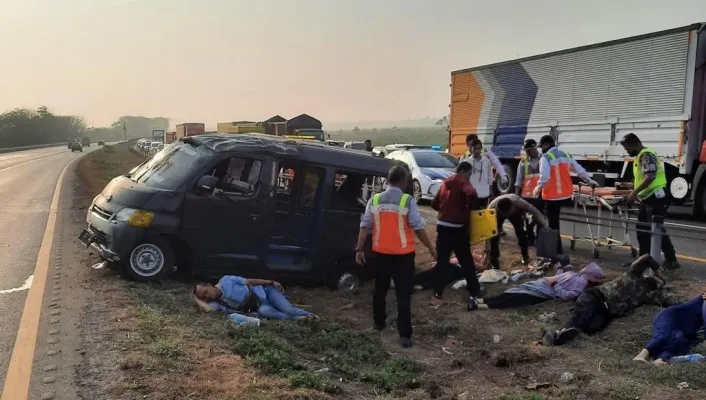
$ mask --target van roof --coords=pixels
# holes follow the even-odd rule
[[[308,140],[299,140],[272,135],[256,133],[246,133],[242,134],[218,134],[193,136],[181,139],[201,144],[215,152],[235,152],[244,150],[255,153],[270,154],[287,158],[295,158],[303,161],[320,164],[325,164],[352,170],[369,171],[376,174],[386,175],[389,170],[395,163],[388,159],[373,156],[369,153],[327,145],[326,143]]]

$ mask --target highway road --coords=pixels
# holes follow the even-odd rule
[[[0,154],[0,315],[2,319],[0,326],[0,388],[2,388],[10,359],[28,291],[47,222],[51,202],[59,176],[64,167],[74,159],[97,147],[85,148],[83,153],[73,153],[64,146]]]

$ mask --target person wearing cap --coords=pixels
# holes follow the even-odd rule
[[[515,184],[515,193],[541,211],[543,211],[543,206],[541,198],[534,196],[534,190],[539,180],[539,175],[540,155],[537,148],[537,142],[533,139],[527,139],[523,146],[525,153],[521,161],[518,165]],[[533,218],[525,218],[525,228],[529,245],[534,245],[536,238],[536,234],[535,230],[538,229],[538,225]]]
[[[545,135],[540,140],[539,146],[542,150],[539,169],[539,180],[533,192],[533,197],[541,197],[545,203],[545,208],[549,226],[553,230],[560,232],[560,218],[561,208],[573,195],[573,184],[571,175],[572,171],[592,186],[597,186],[596,182],[591,179],[587,171],[568,153],[557,148],[555,140],[551,135]],[[563,249],[560,235],[558,235],[557,254],[563,254]]]
[[[496,173],[500,176],[501,184],[507,184],[509,179],[505,170],[502,164],[496,155],[491,151],[484,147],[483,146],[482,151],[483,156],[488,158],[496,169]],[[466,161],[473,156],[473,141],[479,139],[477,134],[467,134],[466,139],[467,151],[463,154],[460,161]]]
[[[658,157],[655,151],[644,146],[638,136],[633,133],[627,133],[620,142],[630,157],[634,157],[633,166],[634,188],[625,201],[629,207],[637,200],[641,200],[636,225],[639,248],[639,255],[650,254],[651,250],[650,216],[665,216],[669,203],[669,198],[665,190],[667,181],[664,164]],[[665,260],[663,267],[667,269],[676,269],[680,267],[676,257],[676,253],[670,238],[662,226],[662,238],[661,249],[664,254]]]

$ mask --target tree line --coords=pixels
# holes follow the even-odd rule
[[[82,117],[71,115],[61,115],[53,113],[44,105],[36,109],[19,108],[0,114],[0,148],[27,146],[68,142],[75,139],[87,136],[93,141],[101,140],[110,141],[124,140],[126,138],[151,137],[151,131],[159,129],[167,131],[169,127],[169,119],[162,117],[153,118],[138,116],[122,116],[108,127],[88,127],[86,122]]]

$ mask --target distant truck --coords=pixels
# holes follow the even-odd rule
[[[205,124],[201,123],[184,123],[176,125],[176,133],[175,140],[178,140],[184,137],[200,135],[205,133]]]
[[[232,122],[225,122],[217,123],[217,133],[230,133],[234,134],[243,133],[264,133],[264,127],[262,122],[244,121],[236,121]]]
[[[153,141],[156,141],[164,143],[165,139],[165,131],[163,130],[152,130],[152,135]]]
[[[166,132],[165,135],[165,139],[164,143],[167,144],[174,143],[172,142],[176,141],[176,132],[174,131],[170,132]]]
[[[83,136],[81,140],[81,145],[85,147],[90,147],[91,142],[89,137],[87,136]]]
[[[313,140],[324,142],[326,138],[322,129],[322,125],[321,121],[306,114],[302,114],[286,121],[285,126],[285,137],[300,138],[300,139]]]
[[[449,148],[451,153],[458,156],[466,150],[465,136],[473,132],[499,157],[510,177],[509,185],[496,184],[499,192],[511,191],[524,140],[531,138],[537,140],[544,135],[552,135],[561,149],[568,152],[593,174],[594,179],[609,185],[617,181],[632,181],[631,159],[618,142],[630,131],[640,137],[644,145],[655,150],[664,162],[668,180],[668,188],[674,203],[692,202],[694,215],[706,216],[706,32],[702,23],[689,26],[515,60],[451,72],[451,97],[449,131]]]

